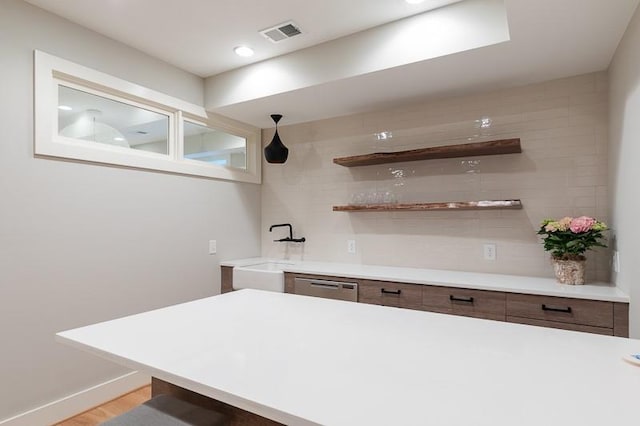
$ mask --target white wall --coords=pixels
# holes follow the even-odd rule
[[[475,95],[427,101],[387,110],[281,127],[280,136],[289,149],[289,160],[283,165],[264,164],[262,194],[263,254],[269,256],[288,256],[316,260],[541,276],[554,276],[549,259],[536,234],[542,218],[587,215],[607,221],[607,199],[608,89],[606,72],[600,72]],[[523,154],[448,159],[348,168],[333,164],[332,158],[375,152],[401,150],[504,138],[521,138]],[[333,212],[331,206],[348,204],[353,194],[370,191],[393,191],[401,202],[463,201],[520,198],[525,206],[522,210],[355,213]],[[588,253],[587,278],[593,280],[609,280],[609,257],[606,249]],[[282,231],[267,232],[269,224],[292,222],[296,235],[308,238],[304,245],[273,243]],[[483,260],[483,243],[497,243],[497,261]],[[347,254],[347,239],[356,239],[357,255]],[[375,132],[392,132],[393,138],[377,141]],[[263,143],[268,143],[274,131],[263,131]],[[492,120],[489,127],[481,128],[483,116]]]
[[[20,413],[126,373],[121,367],[54,342],[54,332],[213,294],[220,291],[218,260],[259,255],[260,186],[33,157],[33,49],[38,49],[194,103],[202,105],[203,80],[18,0],[0,0],[0,246],[0,421]],[[208,239],[218,239],[218,256],[207,255]]]
[[[620,272],[614,275],[614,280],[619,286],[631,294],[632,301],[630,308],[630,337],[640,338],[640,268],[638,243],[640,239],[640,228],[637,221],[640,216],[640,194],[638,190],[640,179],[640,168],[638,162],[640,158],[640,9],[637,9],[615,54],[610,69],[610,186],[613,234],[615,238],[615,245],[620,257]]]

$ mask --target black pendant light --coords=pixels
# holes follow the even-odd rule
[[[272,114],[271,117],[276,124],[276,128],[275,133],[272,140],[270,144],[264,148],[264,152],[265,158],[268,163],[285,163],[288,157],[288,149],[282,142],[279,136],[277,127],[279,122],[282,117],[282,114]]]

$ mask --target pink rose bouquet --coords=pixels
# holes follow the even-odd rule
[[[551,252],[553,258],[563,260],[585,260],[584,253],[594,247],[607,247],[600,240],[604,238],[602,232],[608,229],[605,223],[600,222],[593,218],[585,216],[575,218],[569,217],[565,217],[559,220],[547,219],[543,221],[537,235],[544,235],[543,239],[544,249]]]

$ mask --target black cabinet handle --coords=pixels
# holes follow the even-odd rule
[[[474,304],[474,298],[472,297],[457,297],[453,295],[450,295],[449,297],[450,301],[462,302]]]
[[[401,290],[399,289],[394,291],[390,290],[387,290],[383,288],[381,290],[382,295],[383,294],[388,294],[399,295],[401,294]]]
[[[545,304],[542,304],[542,310],[544,311],[559,312],[566,313],[570,313],[572,312],[572,308],[570,307],[562,308],[550,307]]]

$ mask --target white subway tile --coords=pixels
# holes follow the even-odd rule
[[[584,214],[604,218],[608,216],[607,167],[607,73],[601,72],[486,93],[415,103],[387,110],[282,127],[282,133],[290,149],[290,160],[284,165],[275,166],[264,163],[262,192],[263,226],[283,220],[291,222],[309,240],[295,249],[272,243],[273,235],[263,230],[263,255],[268,256],[417,267],[552,276],[552,267],[536,233],[541,219]],[[521,137],[523,154],[411,162],[346,169],[331,162],[335,157],[506,138]],[[451,201],[518,198],[523,202],[524,210],[349,213],[331,211],[333,205],[349,204],[353,194],[375,191],[394,192],[402,202]],[[609,279],[608,250],[589,253],[588,279]],[[494,262],[483,261],[481,247],[486,240],[498,244],[498,259]],[[358,255],[346,257],[345,240],[354,238],[358,241]],[[374,134],[384,131],[392,132],[392,138],[380,142]],[[490,126],[483,128],[478,120],[485,117],[491,118]],[[272,132],[264,132],[265,144]]]

